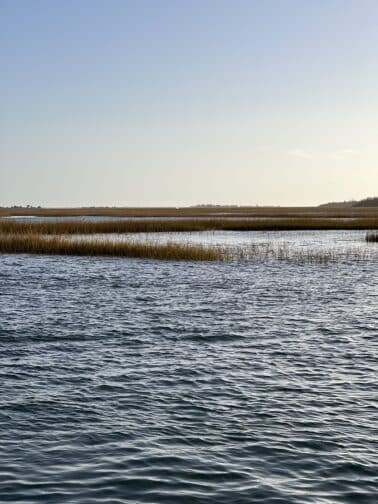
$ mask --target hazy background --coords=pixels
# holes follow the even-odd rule
[[[378,2],[374,0],[133,0],[66,0],[61,2],[37,0],[0,0],[0,204],[85,205],[181,205],[201,203],[302,205],[369,196],[378,193],[377,135],[378,101]]]

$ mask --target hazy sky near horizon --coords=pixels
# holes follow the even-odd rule
[[[378,195],[378,59],[378,2],[374,0],[83,0],[50,1],[46,0],[0,0],[0,206],[15,204],[40,204],[45,206],[118,205],[132,206],[189,205],[198,203],[303,205]]]

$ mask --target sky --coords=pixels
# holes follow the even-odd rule
[[[329,201],[357,199],[378,194],[378,63],[378,1],[372,0],[67,0],[61,2],[46,0],[0,0],[0,206],[13,205],[72,206],[182,206],[200,204],[277,205],[313,205]]]

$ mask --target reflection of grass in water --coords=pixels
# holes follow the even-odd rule
[[[269,243],[234,246],[212,246],[170,242],[166,243],[160,243],[152,241],[122,241],[93,238],[88,239],[82,236],[78,239],[62,236],[35,234],[0,234],[0,254],[22,253],[56,255],[97,256],[106,256],[181,261],[245,261],[264,262],[276,260],[299,263],[322,264],[346,260],[366,260],[374,257],[369,250],[360,248],[351,250],[341,251],[332,249],[324,250],[316,250],[309,248],[290,247],[286,244],[279,244]]]
[[[378,232],[370,232],[366,234],[366,241],[369,242],[378,242]]]
[[[0,221],[0,233],[21,234],[92,234],[115,233],[148,233],[171,232],[214,231],[273,231],[306,230],[369,229],[378,230],[378,218],[359,218],[352,221],[340,221],[324,218],[290,218],[288,219],[265,219],[254,221],[243,219],[231,220],[221,219],[211,219],[207,220],[191,219],[184,220],[124,221],[120,220],[88,222],[84,221],[34,222]]]

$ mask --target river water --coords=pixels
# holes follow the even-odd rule
[[[1,255],[0,268],[0,502],[68,504],[127,504],[152,503],[205,504],[376,503],[377,494],[377,431],[378,281],[376,261],[344,261],[328,264],[298,264],[284,261],[213,263],[178,263],[122,259]],[[324,240],[324,234],[314,234],[314,240]]]

